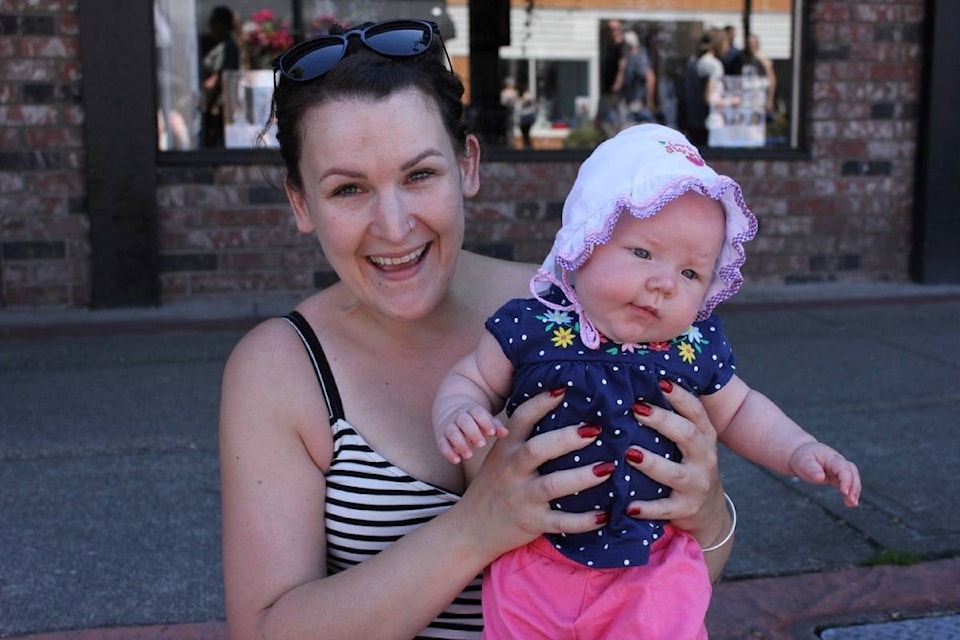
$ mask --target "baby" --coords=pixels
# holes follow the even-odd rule
[[[714,172],[682,134],[657,124],[631,126],[599,146],[583,164],[563,209],[562,225],[551,251],[530,284],[534,298],[509,301],[492,316],[476,350],[457,364],[441,384],[432,414],[440,451],[454,464],[466,459],[489,438],[507,433],[495,415],[505,408],[508,415],[523,401],[544,390],[564,390],[564,402],[536,426],[536,433],[582,422],[600,430],[596,444],[543,466],[542,472],[607,463],[608,479],[596,488],[557,500],[554,509],[579,512],[602,509],[610,518],[602,528],[586,534],[550,535],[501,557],[489,569],[483,588],[485,638],[638,637],[706,638],[704,619],[711,590],[700,546],[690,535],[663,522],[630,517],[632,502],[665,497],[667,491],[624,461],[641,450],[670,458],[680,455],[675,445],[636,421],[653,404],[669,408],[660,389],[677,384],[698,395],[722,443],[750,460],[778,472],[837,487],[848,506],[857,506],[861,488],[858,467],[805,431],[771,401],[736,376],[733,355],[713,308],[737,292],[742,282],[743,244],[755,236],[757,225],[736,182]]]

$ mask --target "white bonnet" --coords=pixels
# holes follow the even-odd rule
[[[696,319],[705,320],[718,304],[735,294],[742,284],[741,268],[745,261],[743,243],[753,238],[757,230],[757,220],[745,204],[740,186],[731,178],[719,175],[705,163],[696,148],[679,131],[657,124],[641,124],[630,127],[601,143],[583,163],[563,207],[561,228],[557,233],[553,247],[531,282],[531,289],[538,298],[553,284],[559,285],[575,308],[579,308],[567,274],[577,269],[589,258],[594,247],[608,242],[621,211],[642,219],[655,215],[669,202],[689,191],[695,191],[720,202],[725,212],[725,239],[709,286]]]

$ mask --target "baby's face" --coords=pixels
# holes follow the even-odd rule
[[[620,216],[609,242],[595,248],[590,258],[574,274],[574,288],[585,313],[602,334],[619,343],[640,343],[670,340],[686,331],[694,321],[712,278],[725,235],[725,218],[721,203],[694,192],[688,192],[663,207],[655,216],[641,220],[625,212]]]

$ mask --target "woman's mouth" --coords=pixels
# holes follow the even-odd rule
[[[375,266],[381,269],[389,271],[402,269],[411,265],[419,261],[426,251],[430,244],[421,247],[405,255],[398,257],[390,257],[373,255],[368,256],[368,260]]]

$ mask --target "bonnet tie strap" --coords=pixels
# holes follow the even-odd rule
[[[576,314],[579,318],[581,340],[588,349],[597,349],[600,343],[599,334],[592,322],[585,313],[569,280],[568,271],[562,269],[562,280],[558,280],[554,274],[541,268],[531,280],[530,289],[534,297],[545,306],[553,310],[572,312]],[[571,304],[561,305],[548,300],[541,296],[537,289],[537,284],[545,282],[551,284],[559,288]]]

